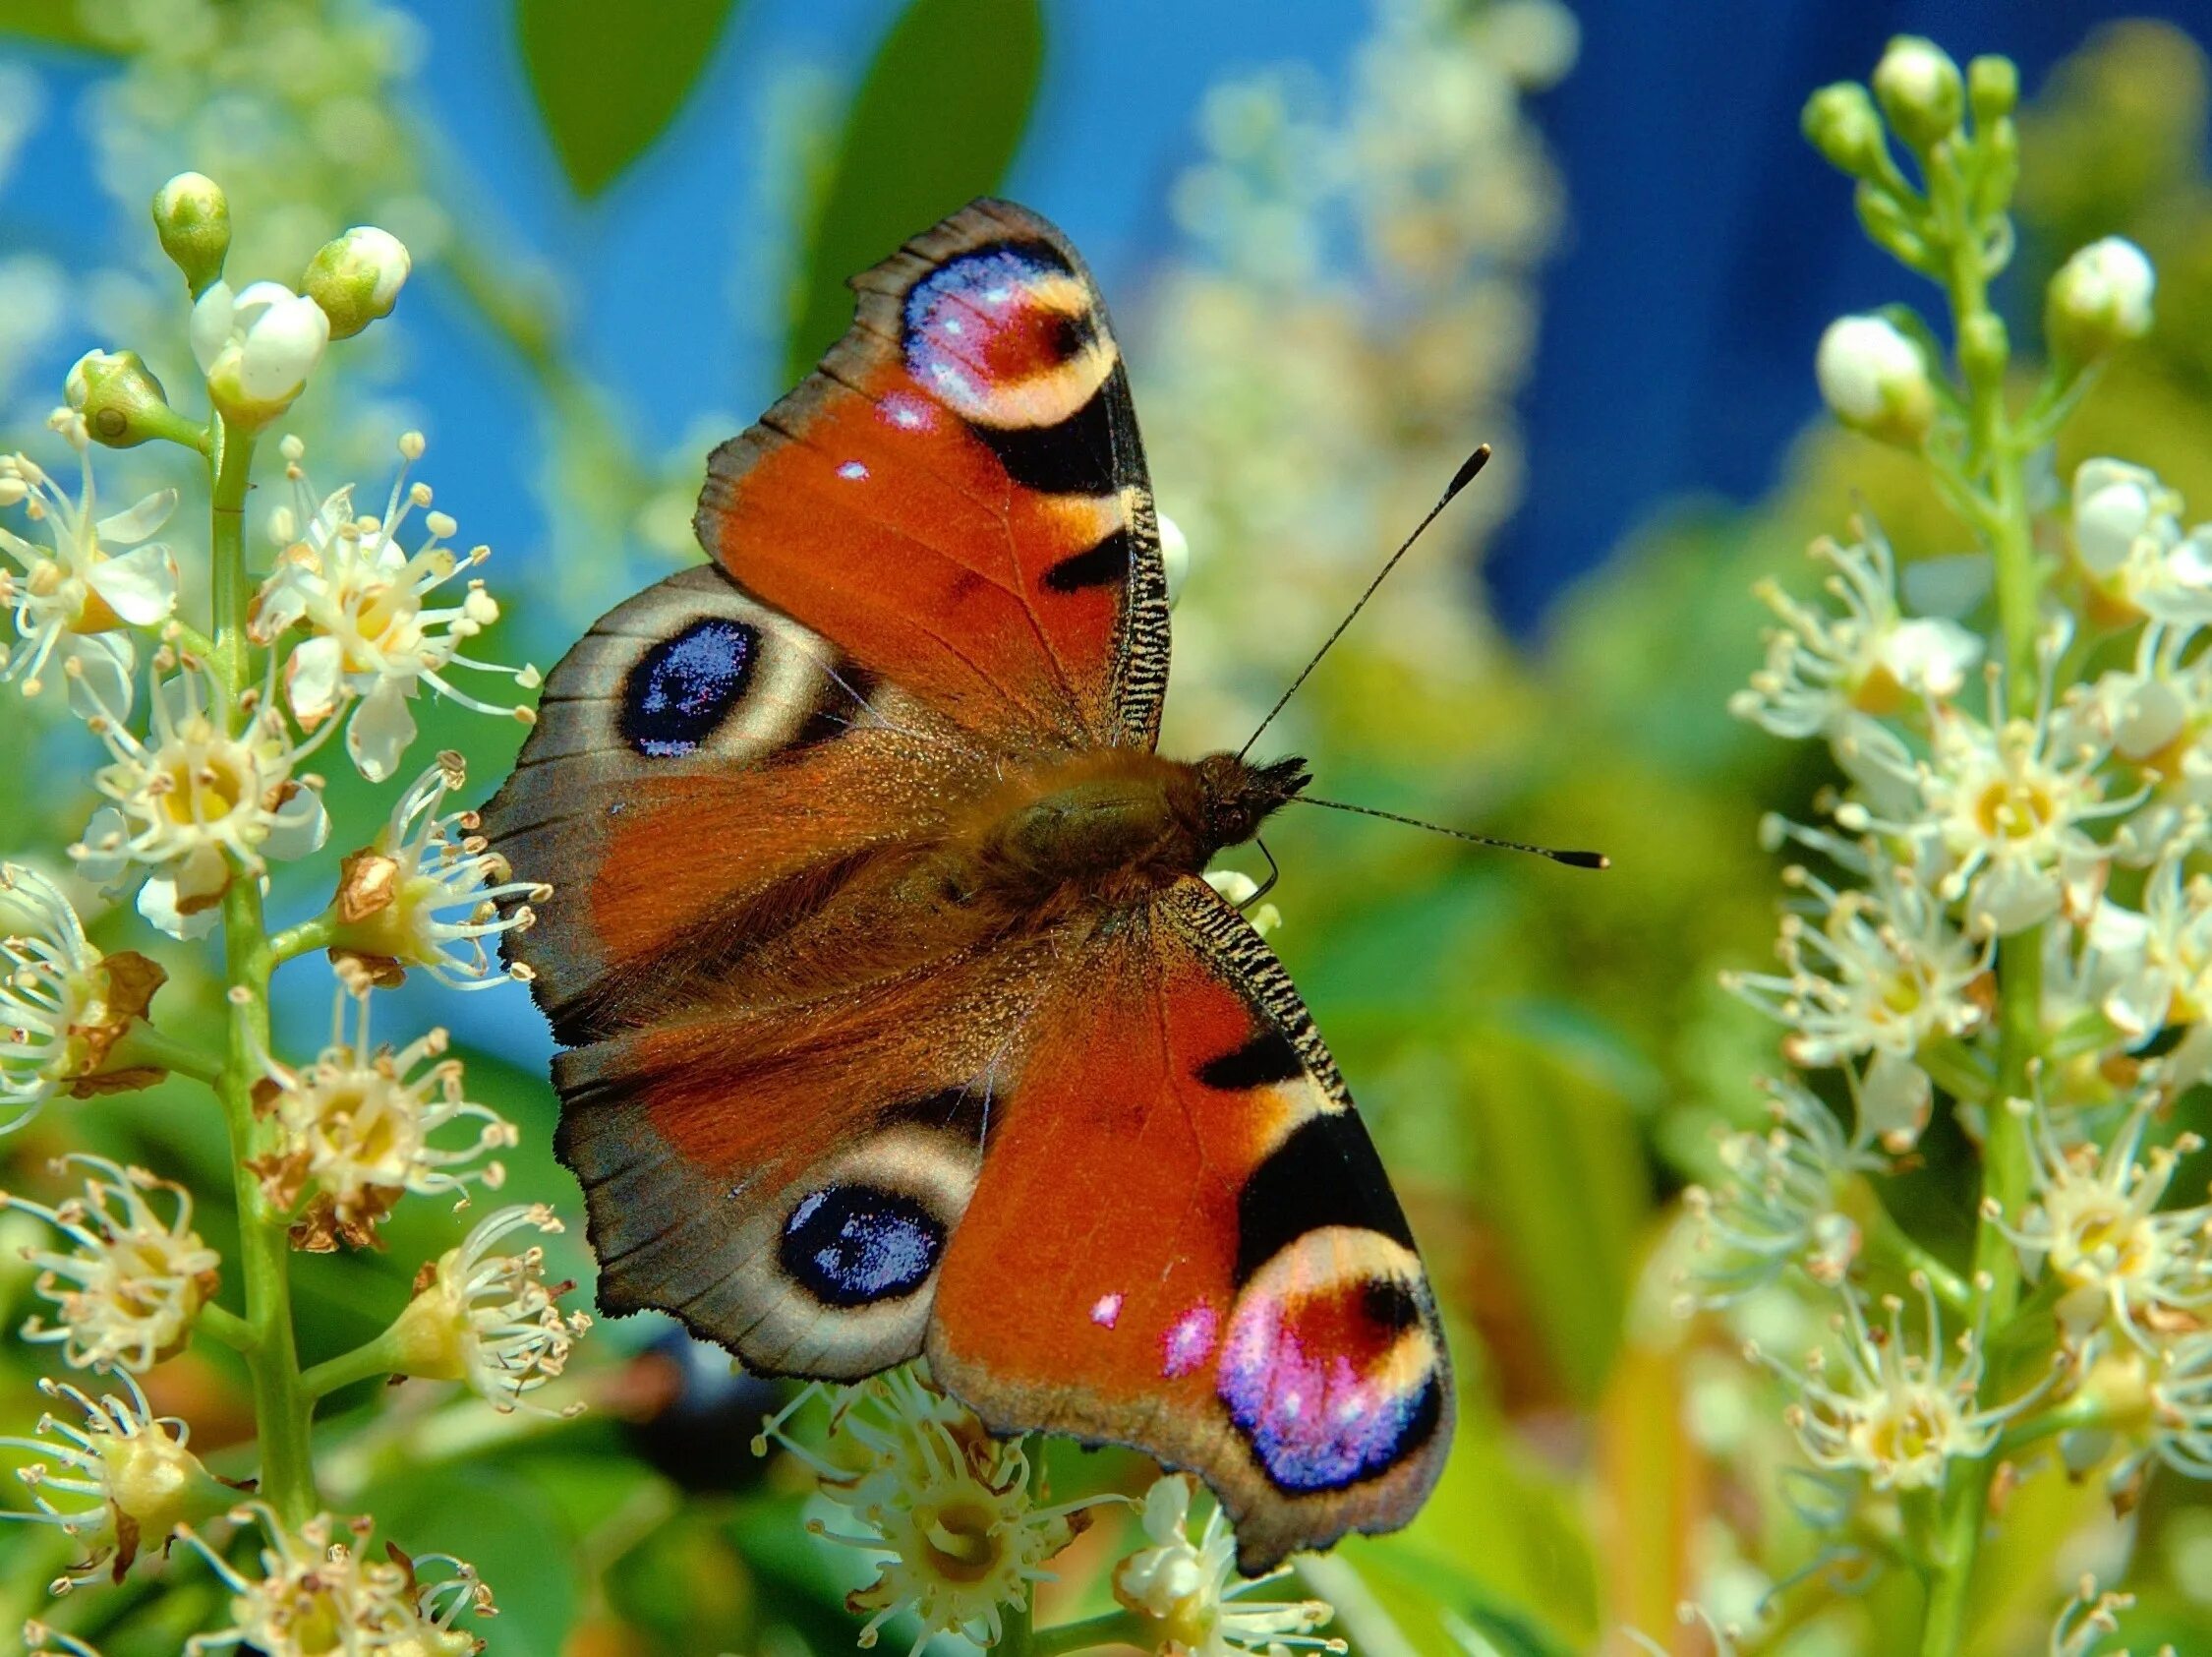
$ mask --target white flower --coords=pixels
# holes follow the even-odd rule
[[[2171,1024],[2195,1025],[2212,1013],[2212,878],[2201,874],[2184,880],[2185,845],[2169,850],[2146,878],[2140,912],[2100,901],[2090,920],[2083,960],[2101,1010],[2130,1047],[2146,1042]]]
[[[1813,543],[1808,555],[1834,567],[1823,585],[1841,608],[1826,612],[1797,602],[1769,580],[1755,590],[1784,624],[1767,634],[1767,663],[1729,702],[1730,712],[1786,739],[1828,738],[1854,777],[1866,770],[1860,750],[1871,746],[1901,755],[1894,738],[1875,722],[1958,693],[1982,658],[1982,640],[1945,619],[1906,619],[1899,610],[1893,555],[1881,532],[1861,526],[1861,540],[1846,548],[1825,537]]]
[[[448,750],[407,790],[374,844],[345,858],[337,894],[338,947],[386,983],[416,965],[451,988],[476,989],[532,976],[521,962],[499,970],[485,944],[503,932],[527,929],[536,919],[531,904],[545,902],[553,890],[542,883],[516,880],[504,858],[487,846],[475,811],[438,814],[446,796],[466,785],[463,756]]]
[[[2099,770],[2106,750],[2080,733],[2077,720],[2053,718],[2051,682],[2062,641],[2053,635],[2041,645],[2043,684],[2033,718],[2006,717],[1994,676],[1988,724],[1948,703],[1933,708],[1932,753],[1927,760],[1892,766],[1886,756],[1874,760],[1891,771],[1890,783],[1918,797],[1913,809],[1883,816],[1854,801],[1836,809],[1836,822],[1852,832],[1899,836],[1942,859],[1935,893],[1947,903],[1965,901],[1969,928],[2004,935],[2037,924],[2064,909],[2070,917],[2086,917],[2103,884],[2109,852],[2085,832],[2087,824],[2132,809],[2142,796],[2107,802]]]
[[[1041,1567],[1074,1539],[1083,1502],[1043,1509],[1035,1507],[1024,1441],[994,1439],[971,1414],[909,1368],[894,1370],[849,1388],[809,1387],[764,1425],[752,1448],[760,1454],[776,1442],[815,1471],[823,1495],[843,1508],[855,1532],[831,1531],[821,1520],[808,1521],[815,1534],[876,1556],[878,1579],[847,1596],[848,1609],[873,1613],[859,1635],[860,1646],[872,1647],[882,1627],[901,1613],[913,1612],[921,1625],[915,1654],[938,1632],[958,1631],[984,1647],[996,1644],[1004,1630],[1004,1609],[1026,1607],[1032,1583],[1050,1576]],[[831,1398],[828,1459],[786,1435],[785,1427],[808,1402]]]
[[[2198,625],[2212,621],[2212,528],[2200,527],[2184,536],[2179,523],[2183,500],[2147,469],[2101,456],[2084,461],[2076,470],[2072,486],[2071,526],[2077,564],[2097,603],[2112,619],[2124,621],[2142,617],[2178,624]]]
[[[87,1079],[105,1063],[111,1046],[145,1011],[164,976],[157,966],[131,951],[106,958],[88,942],[79,917],[59,889],[37,871],[17,863],[0,862],[0,1111],[13,1113],[0,1122],[0,1132],[18,1126],[59,1091],[82,1093],[101,1090]]]
[[[2026,1123],[2034,1198],[2015,1225],[2008,1225],[1993,1199],[1984,1213],[2015,1246],[2031,1281],[2048,1269],[2066,1291],[2058,1308],[2061,1321],[2076,1337],[2085,1337],[2108,1320],[2140,1346],[2152,1346],[2152,1335],[2198,1326],[2200,1309],[2212,1305],[2212,1207],[2160,1210],[2180,1159],[2202,1147],[2193,1133],[2144,1153],[2142,1142],[2157,1100],[2149,1097],[2136,1105],[2109,1144],[2061,1145],[2043,1103],[2014,1097],[2006,1106]]]
[[[236,1510],[234,1516],[258,1522],[266,1538],[255,1576],[238,1569],[191,1529],[183,1533],[231,1593],[227,1627],[185,1640],[184,1657],[242,1647],[264,1657],[467,1657],[483,1643],[454,1625],[464,1615],[493,1616],[492,1596],[471,1567],[446,1555],[409,1558],[387,1543],[381,1550],[371,1546],[372,1520],[355,1519],[338,1532],[327,1515],[319,1515],[294,1532],[266,1505],[255,1501]]]
[[[465,1097],[461,1061],[445,1057],[447,1033],[437,1029],[397,1052],[371,1045],[371,995],[340,990],[335,1001],[330,1041],[314,1063],[295,1070],[269,1059],[264,1066],[270,1085],[257,1098],[257,1106],[282,1130],[279,1146],[250,1165],[277,1213],[293,1213],[311,1186],[316,1196],[291,1230],[296,1245],[318,1252],[375,1244],[377,1224],[406,1192],[465,1198],[472,1183],[495,1190],[504,1180],[503,1165],[486,1156],[519,1142],[516,1130],[494,1111]],[[441,1131],[456,1123],[474,1125],[471,1136],[458,1144],[437,1144]],[[348,1003],[356,1011],[353,1039],[345,1039]]]
[[[1816,352],[1816,378],[1825,400],[1840,421],[1872,436],[1906,444],[1916,443],[1928,432],[1936,414],[1936,398],[1925,356],[1919,344],[1880,316],[1845,316],[1828,325]]]
[[[57,1308],[59,1323],[49,1327],[33,1316],[21,1332],[29,1341],[59,1343],[63,1360],[73,1367],[143,1372],[185,1346],[201,1308],[214,1292],[220,1259],[192,1228],[191,1193],[141,1168],[126,1168],[101,1157],[77,1153],[56,1162],[57,1169],[73,1162],[90,1170],[84,1193],[51,1209],[0,1191],[0,1207],[22,1210],[56,1225],[75,1246],[69,1254],[29,1248],[24,1256],[38,1272],[33,1290]],[[149,1200],[155,1192],[167,1193],[174,1211],[165,1220]]]
[[[0,645],[1,678],[17,678],[26,695],[38,693],[55,659],[79,661],[88,681],[114,704],[127,708],[135,654],[127,628],[155,625],[174,613],[180,573],[168,546],[146,540],[163,525],[177,502],[174,490],[150,494],[126,511],[100,517],[88,444],[74,424],[66,432],[80,451],[81,488],[73,502],[37,464],[21,454],[0,456],[0,506],[20,504],[46,536],[42,546],[0,527],[0,552],[21,567],[21,575],[0,563],[0,605],[12,608],[21,647],[11,652]]]
[[[236,294],[228,282],[216,281],[203,293],[192,311],[190,341],[215,406],[231,421],[248,429],[264,425],[284,411],[304,387],[330,338],[330,320],[315,302],[274,281],[257,281]]]
[[[95,788],[111,802],[95,811],[81,842],[70,849],[87,877],[119,889],[141,870],[147,876],[138,898],[141,915],[175,937],[200,936],[212,925],[215,908],[237,869],[259,878],[268,858],[291,860],[320,849],[329,825],[316,779],[294,779],[294,768],[318,743],[297,741],[265,695],[236,736],[227,731],[220,712],[225,698],[209,668],[189,656],[173,679],[160,677],[176,660],[165,648],[154,657],[148,735],[142,740],[96,695],[87,724],[104,741],[113,759],[94,775]]]
[[[1793,1262],[1817,1281],[1832,1286],[1841,1282],[1857,1258],[1862,1241],[1860,1224],[1844,1208],[1843,1196],[1858,1175],[1887,1166],[1871,1148],[1873,1135],[1864,1123],[1847,1139],[1834,1113],[1817,1097],[1794,1082],[1769,1081],[1772,1124],[1765,1132],[1729,1134],[1721,1139],[1717,1154],[1729,1177],[1716,1194],[1696,1185],[1684,1192],[1685,1206],[1699,1223],[1693,1271],[1702,1291],[1680,1309],[1730,1304],[1777,1279]]]
[[[2043,1397],[2057,1373],[2007,1405],[1985,1410],[1976,1400],[1986,1362],[1980,1331],[1959,1337],[1954,1354],[1947,1352],[1935,1296],[1926,1278],[1915,1272],[1912,1283],[1924,1306],[1924,1334],[1917,1350],[1906,1332],[1901,1298],[1886,1296],[1887,1326],[1878,1332],[1870,1327],[1855,1289],[1843,1287],[1842,1373],[1832,1377],[1824,1353],[1814,1352],[1801,1373],[1750,1347],[1745,1355],[1781,1375],[1799,1394],[1784,1415],[1806,1453],[1820,1468],[1861,1473],[1876,1490],[1932,1490],[1941,1486],[1949,1459],[1985,1457],[1994,1449],[2006,1423]]]
[[[472,710],[533,722],[529,709],[488,704],[456,689],[443,675],[451,666],[511,675],[527,689],[540,680],[533,667],[515,670],[463,657],[461,647],[498,618],[499,609],[479,579],[469,579],[457,605],[427,607],[429,594],[490,555],[483,546],[458,559],[445,542],[456,526],[443,512],[426,512],[427,540],[410,555],[398,541],[409,513],[433,501],[428,485],[406,483],[406,466],[425,451],[421,435],[409,432],[399,441],[403,464],[381,518],[354,515],[350,486],[316,502],[301,466],[298,440],[285,440],[296,503],[272,515],[271,529],[285,544],[257,603],[257,631],[267,640],[300,625],[310,634],[292,650],[285,668],[285,693],[296,717],[309,729],[359,700],[346,732],[346,747],[364,776],[378,782],[392,775],[417,730],[407,704],[424,682]]]
[[[1113,1571],[1113,1591],[1124,1607],[1155,1624],[1152,1649],[1163,1657],[1236,1657],[1249,1652],[1268,1657],[1296,1649],[1343,1651],[1342,1641],[1313,1634],[1333,1618],[1332,1608],[1323,1601],[1252,1600],[1245,1596],[1291,1573],[1287,1566],[1249,1580],[1236,1574],[1236,1541],[1218,1505],[1214,1506],[1195,1540],[1188,1532],[1193,1484],[1181,1474],[1157,1478],[1144,1498],[1142,1524],[1149,1544],[1122,1561]]]
[[[1791,1062],[1808,1069],[1839,1065],[1865,1054],[1873,1059],[1860,1086],[1861,1130],[1898,1152],[1909,1149],[1925,1119],[1933,1089],[1914,1059],[1927,1041],[1970,1036],[1987,1018],[1978,988],[1991,967],[1993,944],[1968,937],[1949,921],[1942,902],[1913,871],[1892,863],[1871,843],[1859,847],[1815,831],[1794,832],[1862,877],[1865,889],[1834,886],[1800,864],[1784,869],[1784,883],[1805,894],[1783,917],[1776,949],[1786,970],[1781,974],[1728,974],[1722,985],[1792,1028],[1783,1047]]]
[[[592,1322],[583,1312],[563,1314],[555,1302],[574,1285],[543,1281],[544,1250],[534,1244],[517,1256],[495,1254],[492,1247],[525,1226],[553,1234],[563,1228],[550,1208],[516,1206],[497,1211],[476,1225],[461,1244],[425,1269],[416,1293],[384,1337],[394,1355],[394,1372],[424,1379],[461,1381],[503,1411],[523,1406],[539,1413],[577,1414],[580,1402],[553,1413],[526,1398],[562,1372],[569,1352]]]
[[[2134,1606],[2135,1600],[2132,1594],[2110,1592],[2100,1594],[2095,1578],[2084,1574],[2072,1599],[2063,1608],[2050,1632],[2047,1648],[2048,1657],[2092,1657],[2107,1635],[2119,1630],[2119,1615]],[[2172,1657],[2172,1646],[2162,1648],[2161,1657]]]
[[[2114,344],[2141,338],[2151,327],[2156,279],[2152,266],[2137,245],[2113,235],[2077,250],[2052,278],[2047,295],[2046,331],[2080,357],[2095,357]]]
[[[42,1378],[37,1385],[47,1396],[68,1401],[84,1415],[82,1428],[48,1414],[39,1419],[36,1438],[0,1437],[0,1446],[29,1451],[41,1458],[17,1469],[17,1477],[29,1489],[36,1512],[0,1511],[0,1518],[51,1523],[71,1538],[77,1560],[51,1589],[57,1593],[93,1578],[111,1560],[113,1578],[119,1582],[142,1549],[161,1547],[178,1525],[199,1523],[222,1514],[237,1502],[237,1488],[214,1478],[188,1448],[189,1430],[182,1420],[154,1417],[138,1382],[127,1371],[120,1376],[129,1397],[107,1395],[96,1400],[75,1387]],[[65,1509],[54,1505],[55,1495],[77,1500]]]

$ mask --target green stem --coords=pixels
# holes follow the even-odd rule
[[[224,894],[222,906],[225,976],[229,1005],[226,1058],[215,1088],[228,1127],[240,1226],[239,1264],[245,1294],[246,1359],[252,1383],[261,1458],[260,1493],[289,1526],[305,1523],[319,1509],[309,1445],[313,1399],[301,1387],[289,1283],[289,1243],[283,1216],[272,1213],[249,1164],[260,1151],[262,1132],[251,1095],[269,1046],[268,985],[272,962],[257,872],[238,867]],[[218,419],[212,456],[214,475],[210,535],[214,645],[212,661],[224,694],[229,729],[239,730],[252,678],[252,652],[246,629],[251,590],[245,565],[244,519],[253,453],[253,435]]]
[[[1976,524],[1992,554],[2008,710],[2012,718],[2033,718],[2041,688],[2037,645],[2041,573],[2034,559],[2021,434],[2008,413],[2004,392],[2008,358],[2003,325],[1988,305],[1985,252],[1963,185],[1940,195],[1948,256],[1946,277],[1968,393],[1968,444],[1960,482],[1979,507]],[[1982,1199],[2014,1215],[2028,1193],[2029,1171],[2023,1125],[2005,1102],[2027,1094],[2042,1048],[2042,928],[2038,925],[2004,939],[1999,949],[1999,1075],[1986,1114]],[[1974,1571],[1999,1456],[1952,1461],[1927,1550],[1928,1601],[1920,1647],[1921,1657],[1955,1657],[1966,1637]],[[1996,1223],[1985,1214],[1979,1221],[1974,1254],[1974,1315],[1982,1331],[2005,1325],[2017,1302],[2020,1283],[2017,1258]],[[1985,1407],[1999,1402],[2008,1382],[2008,1365],[1989,1364],[1979,1399]]]
[[[251,1350],[254,1344],[254,1332],[247,1321],[219,1304],[210,1302],[203,1305],[198,1316],[197,1327],[199,1331],[243,1353]]]
[[[337,923],[328,912],[279,932],[270,939],[269,951],[273,961],[278,964],[315,951],[328,948],[335,939]]]
[[[299,1379],[302,1388],[312,1398],[320,1398],[357,1382],[392,1375],[396,1369],[395,1356],[387,1335],[378,1336],[310,1369]]]

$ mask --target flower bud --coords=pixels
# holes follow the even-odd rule
[[[161,247],[184,274],[195,299],[220,279],[231,239],[229,205],[224,191],[210,179],[194,171],[174,176],[154,194],[151,211]]]
[[[1173,609],[1188,576],[1191,554],[1188,540],[1174,519],[1162,512],[1158,517],[1158,533],[1169,606]]]
[[[1969,380],[1977,383],[1994,382],[2003,376],[2009,357],[2008,331],[2001,317],[1991,312],[1979,312],[1967,318],[1960,327],[1956,347],[1960,367]]]
[[[1801,129],[1808,140],[1835,167],[1853,177],[1868,177],[1878,170],[1883,144],[1882,123],[1865,89],[1854,82],[1839,82],[1821,89],[1810,96],[1801,115]]]
[[[326,346],[331,326],[328,317],[313,299],[295,295],[280,283],[261,281],[234,295],[228,283],[218,281],[202,295],[193,312],[190,332],[196,358],[206,377],[210,399],[231,423],[251,429],[266,425],[282,413],[298,395]]]
[[[135,351],[111,352],[95,350],[79,359],[65,380],[65,396],[69,406],[83,416],[87,434],[95,441],[112,447],[129,447],[159,437],[197,447],[201,430],[168,406],[163,388]]]
[[[1901,35],[1892,39],[1871,78],[1874,93],[1896,133],[1917,150],[1926,151],[1957,129],[1964,109],[1964,87],[1955,62],[1935,43],[1921,36]]]
[[[1981,55],[1971,60],[1967,72],[1967,96],[1977,124],[1985,125],[2010,115],[2016,106],[2018,97],[2018,71],[2010,59],[1995,55]]]
[[[373,226],[358,226],[322,246],[309,263],[301,291],[316,302],[329,319],[331,338],[349,338],[390,312],[412,266],[407,248],[386,231]]]
[[[2119,343],[2140,338],[2151,328],[2156,273],[2139,247],[2121,237],[2107,237],[2075,252],[2052,279],[2047,293],[2046,333],[2054,352],[2078,362],[2095,361]]]
[[[1888,442],[1916,445],[1933,424],[1937,401],[1920,346],[1880,316],[1846,316],[1829,325],[1817,350],[1816,375],[1825,400],[1840,420],[1855,429]]]

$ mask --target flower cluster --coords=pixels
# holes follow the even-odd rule
[[[453,752],[351,830],[335,827],[313,757],[337,740],[370,785],[401,775],[426,693],[505,718],[531,716],[462,694],[449,675],[490,666],[462,653],[500,614],[429,493],[402,473],[380,517],[355,513],[350,490],[311,494],[296,438],[275,444],[296,502],[271,515],[276,551],[265,573],[249,567],[244,527],[257,444],[344,342],[391,311],[412,266],[407,249],[385,230],[360,225],[322,244],[296,284],[226,281],[232,234],[227,194],[202,174],[183,174],[153,193],[154,231],[193,298],[188,330],[206,421],[177,410],[135,351],[91,350],[71,369],[51,427],[77,454],[82,487],[67,494],[29,456],[0,458],[0,514],[19,514],[29,533],[0,527],[0,600],[14,626],[0,670],[27,693],[65,683],[55,717],[76,719],[105,752],[89,783],[100,799],[69,853],[79,874],[173,941],[222,933],[214,1033],[151,1007],[168,970],[136,950],[96,947],[64,886],[26,863],[0,863],[0,1129],[17,1127],[57,1095],[87,1098],[175,1079],[200,1090],[228,1137],[236,1255],[219,1256],[199,1232],[193,1191],[146,1169],[78,1153],[54,1164],[83,1187],[51,1205],[0,1192],[45,1310],[21,1331],[72,1369],[105,1372],[120,1392],[46,1382],[51,1410],[31,1436],[7,1439],[32,1510],[8,1513],[68,1537],[70,1565],[53,1591],[125,1576],[139,1558],[184,1537],[228,1590],[227,1623],[183,1639],[186,1652],[467,1654],[482,1644],[458,1623],[492,1607],[472,1568],[369,1546],[371,1523],[319,1517],[317,1400],[378,1374],[459,1381],[495,1408],[564,1416],[535,1398],[563,1369],[589,1319],[561,1308],[541,1245],[510,1249],[513,1234],[561,1229],[544,1206],[501,1209],[424,1266],[382,1333],[309,1368],[300,1363],[287,1251],[385,1247],[390,1211],[412,1194],[455,1202],[501,1185],[515,1128],[471,1095],[443,1029],[384,1046],[372,1037],[372,1002],[411,968],[462,988],[505,981],[489,949],[548,893],[513,873],[448,798],[466,779]],[[197,1456],[185,1419],[155,1415],[147,1398],[194,1395],[145,1378],[200,1340],[232,1347],[250,1375],[259,1461],[250,1487],[215,1477]],[[174,490],[103,515],[91,449],[173,444],[206,468],[204,548],[176,531]],[[337,980],[329,1037],[311,1058],[275,1025],[272,977],[287,963],[327,953]],[[338,831],[321,913],[272,929],[272,865],[323,855]],[[241,1569],[205,1527],[244,1524],[263,1533],[258,1570]],[[26,1643],[50,1652],[88,1652],[77,1636],[33,1624]],[[207,566],[184,579],[179,555],[190,550]],[[203,960],[171,1003],[206,982]]]
[[[1886,1526],[1929,1580],[1930,1648],[1951,1648],[1985,1516],[2000,1508],[1999,1462],[2050,1439],[2075,1477],[2102,1469],[2116,1506],[2132,1506],[2151,1465],[2212,1476],[2212,1207],[2179,1186],[2183,1163],[2202,1143],[2173,1123],[2178,1098],[2212,1072],[2212,526],[2188,530],[2184,501],[2147,469],[2108,457],[2083,461],[2051,508],[2027,470],[2114,349],[2149,329],[2155,277],[2140,251],[2115,239],[2079,251],[2050,279],[2042,385],[2016,400],[2005,325],[1987,306],[1987,284],[2010,256],[2016,75],[2003,59],[1978,59],[1963,72],[1930,41],[1895,40],[1870,83],[1827,88],[1806,107],[1807,136],[1858,185],[1859,215],[1879,245],[1947,288],[1954,351],[1906,307],[1837,322],[1820,343],[1816,374],[1838,420],[1913,456],[1977,538],[1983,581],[1954,588],[1949,613],[1913,613],[1895,551],[1873,524],[1855,520],[1849,543],[1816,542],[1825,599],[1761,589],[1778,623],[1733,713],[1785,740],[1822,743],[1843,784],[1816,798],[1817,824],[1774,823],[1769,845],[1805,854],[1785,867],[1778,972],[1732,974],[1727,987],[1783,1026],[1782,1054],[1808,1076],[1774,1085],[1775,1126],[1722,1140],[1714,1191],[1694,1189],[1688,1205],[1700,1236],[1684,1306],[1730,1306],[1776,1286],[1831,1308],[1834,1339],[1799,1368],[1746,1348],[1787,1395],[1782,1418],[1835,1499],[1814,1529],[1858,1538]],[[1961,1277],[1890,1216],[1880,1187],[1920,1155],[1924,1129],[1947,1112],[1981,1159],[1974,1272]],[[2054,1627],[2052,1652],[2093,1650],[2124,1601],[2085,1590]]]
[[[1314,1633],[1333,1618],[1332,1608],[1320,1600],[1275,1601],[1252,1598],[1256,1590],[1291,1573],[1287,1567],[1252,1579],[1238,1575],[1235,1568],[1236,1544],[1221,1509],[1215,1505],[1195,1539],[1189,1532],[1192,1481],[1178,1474],[1157,1479],[1143,1498],[1142,1524],[1146,1545],[1121,1562],[1112,1575],[1116,1599],[1151,1626],[1153,1649],[1167,1657],[1233,1657],[1241,1652],[1276,1657],[1298,1650],[1346,1651],[1344,1641]]]

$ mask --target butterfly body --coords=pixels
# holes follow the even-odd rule
[[[559,1153],[583,1183],[606,1310],[666,1309],[762,1373],[852,1379],[918,1356],[997,1432],[1041,1429],[1131,1445],[1203,1475],[1236,1518],[1244,1567],[1408,1518],[1438,1474],[1451,1430],[1450,1366],[1414,1239],[1328,1050],[1272,952],[1200,874],[1307,785],[1304,763],[1154,752],[1168,649],[1165,568],[1125,373],[1095,284],[1059,232],[1019,207],[978,202],[860,277],[856,325],[806,383],[712,457],[696,526],[713,563],[666,579],[606,616],[549,677],[538,726],[484,823],[501,853],[556,889],[530,930],[507,935],[561,1044]]]

